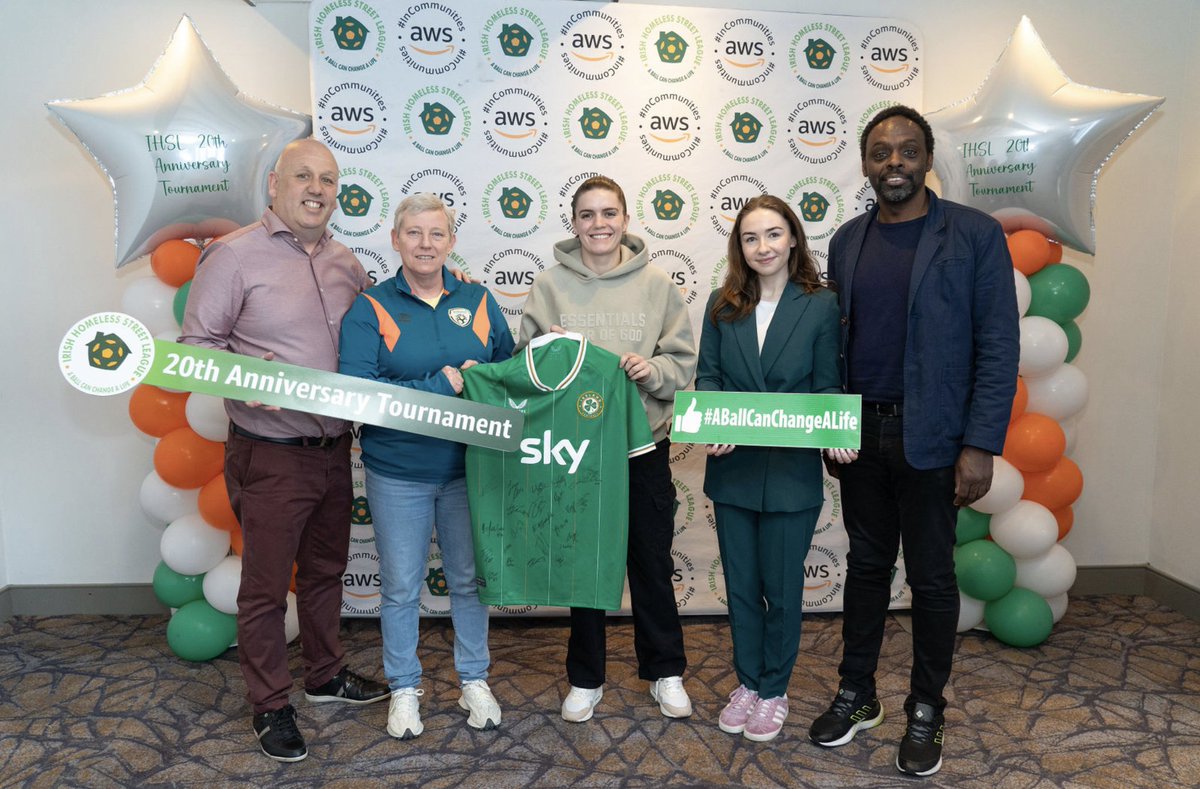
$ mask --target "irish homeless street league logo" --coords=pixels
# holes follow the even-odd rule
[[[716,53],[714,57],[717,72],[729,82],[742,88],[763,83],[775,69],[775,39],[767,25],[758,19],[743,17],[726,22],[718,32],[715,44]]]
[[[482,278],[483,283],[497,298],[497,302],[504,314],[510,318],[522,316],[525,301],[529,293],[535,276],[545,268],[540,256],[522,248],[510,248],[494,254],[485,265]]]
[[[369,615],[378,614],[380,610],[380,580],[378,555],[369,549],[357,550],[353,548],[342,577],[343,589],[342,613],[348,615]]]
[[[677,608],[683,609],[696,594],[695,567],[693,562],[687,554],[677,549],[672,549],[671,554],[674,559],[674,570],[672,578]]]
[[[439,197],[446,206],[456,211],[456,231],[462,228],[469,214],[468,194],[465,183],[459,176],[441,168],[426,168],[412,174],[401,184],[400,193],[404,195],[423,193],[430,193]]]
[[[422,2],[410,6],[398,22],[399,34],[397,41],[401,58],[411,68],[421,73],[433,76],[446,74],[456,69],[466,56],[466,27],[460,14],[447,5],[436,2]]]
[[[699,280],[697,268],[691,257],[677,250],[668,248],[658,248],[650,254],[650,262],[665,271],[678,288],[686,304],[692,304],[697,298],[699,294]]]
[[[625,110],[619,101],[610,94],[599,91],[587,91],[570,102],[562,117],[562,135],[576,155],[590,159],[606,158],[617,152],[624,142],[628,131],[628,121]]]
[[[506,156],[519,158],[535,154],[549,139],[547,106],[540,96],[524,88],[510,87],[494,92],[483,107],[482,120],[485,140],[491,149]]]
[[[78,321],[62,338],[59,348],[59,361],[60,371],[72,386],[88,394],[106,396],[120,394],[133,388],[149,374],[155,355],[154,340],[147,327],[132,317],[121,313],[97,313]]]
[[[765,183],[749,175],[737,174],[721,178],[714,189],[709,194],[709,213],[712,227],[726,239],[731,232],[737,214],[748,201],[755,197],[767,194],[767,188]]]
[[[708,586],[710,594],[719,602],[724,606],[728,605],[723,569],[719,556],[712,560],[708,569]]]
[[[695,102],[678,93],[666,93],[651,98],[639,111],[639,132],[641,145],[646,152],[662,161],[678,161],[691,155],[702,142],[698,133],[701,123],[700,112]]]
[[[825,98],[813,98],[796,105],[788,116],[788,145],[794,156],[804,162],[816,165],[825,164],[834,160],[848,149],[847,117],[839,105]]]
[[[790,43],[788,53],[789,65],[797,79],[805,86],[815,89],[829,88],[837,84],[847,72],[851,63],[851,54],[849,42],[838,28],[826,22],[817,22],[805,26],[795,34]]]
[[[823,480],[825,499],[815,527],[814,535],[822,535],[841,522],[840,486],[827,476]]]
[[[719,111],[714,128],[716,141],[724,154],[733,161],[744,163],[754,162],[764,157],[774,146],[777,136],[777,123],[774,113],[768,105],[760,99],[752,96],[742,96],[730,100]]]
[[[373,6],[361,0],[339,0],[324,5],[314,18],[312,33],[313,47],[325,63],[337,69],[348,72],[357,72],[372,67],[383,56],[387,41],[386,29],[383,19]]]
[[[373,88],[359,82],[347,81],[331,87],[317,100],[316,124],[321,138],[330,148],[343,153],[358,154],[375,150],[388,135],[387,120],[387,105],[382,95]]]
[[[560,30],[560,57],[568,72],[585,80],[596,81],[607,79],[617,73],[625,61],[623,28],[618,20],[609,14],[596,10],[589,10],[572,14]]]
[[[820,608],[832,604],[842,593],[844,573],[841,560],[836,552],[828,547],[820,545],[812,545],[804,565],[804,609]]]
[[[715,520],[710,506],[704,498],[706,503],[702,510],[698,508],[697,497],[688,486],[677,477],[673,477],[673,481],[676,488],[676,502],[677,508],[675,514],[676,526],[673,533],[673,537],[678,537],[696,522],[698,517],[702,517],[710,530],[715,530]]]
[[[691,78],[699,68],[704,56],[704,39],[697,26],[685,17],[673,13],[654,18],[642,33],[639,45],[639,59],[646,72],[656,80],[666,83],[677,83]]]
[[[458,93],[448,88],[437,86],[429,86],[418,91],[407,100],[403,114],[404,132],[415,148],[428,155],[441,156],[452,154],[461,148],[470,135],[472,124],[471,114],[465,99]]]
[[[700,210],[700,199],[697,192],[690,182],[680,176],[661,174],[644,183],[638,192],[634,207],[638,221],[647,234],[659,240],[674,240],[680,238],[695,226]]]
[[[886,91],[898,90],[912,84],[920,72],[919,59],[920,49],[914,35],[905,28],[894,25],[883,25],[870,31],[860,44],[860,68],[865,81],[875,88]]]
[[[571,207],[571,199],[578,185],[589,178],[603,174],[596,171],[584,171],[571,175],[557,191],[559,219],[562,226],[567,233],[573,234]]]
[[[526,77],[538,70],[547,58],[549,50],[549,36],[543,21],[530,10],[514,7],[509,7],[496,12],[485,22],[481,36],[481,51],[485,60],[499,74],[513,78]]]
[[[824,239],[831,235],[841,224],[845,215],[844,200],[838,187],[829,179],[814,176],[802,179],[793,184],[787,193],[786,200],[794,209],[804,224],[806,236],[810,242]]]
[[[548,212],[548,199],[542,184],[528,172],[512,170],[497,174],[485,187],[481,202],[483,218],[496,233],[505,238],[516,239],[527,237],[537,231],[544,222]]]
[[[345,237],[355,239],[372,235],[384,227],[390,227],[391,215],[391,201],[389,192],[383,181],[373,172],[364,168],[348,167],[340,171],[338,201],[339,211],[335,212],[330,223],[332,230]]]

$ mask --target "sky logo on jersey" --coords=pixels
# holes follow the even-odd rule
[[[767,24],[757,18],[741,17],[727,22],[719,29],[715,42],[717,71],[725,79],[736,86],[747,87],[764,82],[775,69],[775,41],[774,36]]]
[[[920,47],[914,35],[908,30],[900,26],[888,24],[872,29],[860,44],[861,72],[867,83],[880,90],[892,91],[901,89],[911,84],[920,73]]]
[[[466,26],[461,16],[449,6],[436,2],[424,2],[411,6],[399,21],[400,36],[398,41],[400,54],[405,63],[415,70],[428,75],[442,75],[454,70],[466,58],[465,39]]]
[[[542,20],[528,8],[507,7],[494,13],[484,24],[480,39],[481,53],[493,70],[502,75],[514,78],[525,77],[537,71],[547,58],[549,50],[549,34]]]
[[[777,136],[777,122],[773,109],[759,98],[751,96],[743,96],[734,99],[725,104],[718,113],[715,124],[715,138],[723,153],[732,160],[743,163],[754,162],[764,157],[774,146]]]
[[[560,30],[560,57],[567,70],[576,76],[589,81],[604,80],[616,74],[625,61],[624,48],[624,31],[619,21],[614,17],[600,10],[589,10],[572,14]]]
[[[786,201],[796,209],[804,223],[806,236],[810,243],[824,239],[831,235],[841,224],[845,215],[845,204],[840,190],[830,179],[814,176],[795,182],[786,194]]]
[[[342,71],[353,72],[365,70],[379,61],[385,51],[387,38],[385,24],[380,14],[370,5],[362,0],[338,0],[324,5],[314,18],[311,32],[313,48],[327,64]]]
[[[848,148],[847,117],[839,105],[825,98],[813,98],[796,105],[788,116],[788,145],[795,157],[807,163],[816,165],[825,164],[837,158]]]
[[[469,137],[473,122],[470,110],[463,96],[451,89],[440,86],[429,86],[418,91],[407,99],[403,112],[403,125],[405,134],[416,149],[423,153],[434,156],[445,156],[458,151]]]
[[[555,443],[550,430],[546,430],[541,438],[536,437],[523,439],[520,443],[521,456],[520,463],[530,465],[557,465],[567,467],[567,474],[575,474],[590,444],[590,439],[586,439],[578,446],[568,439],[561,439]]]
[[[676,83],[686,80],[696,73],[704,55],[704,39],[697,26],[685,17],[675,14],[666,14],[651,21],[641,34],[639,45],[639,59],[645,71],[656,80],[666,83]]]
[[[849,43],[843,33],[837,27],[826,22],[815,22],[801,28],[791,39],[788,50],[788,60],[789,66],[797,80],[807,87],[820,90],[836,85],[846,75],[851,63],[851,52]]]
[[[714,189],[709,194],[709,216],[712,227],[724,237],[728,237],[731,232],[736,216],[745,204],[755,197],[767,194],[767,188],[764,182],[745,174],[736,174],[721,178]]]

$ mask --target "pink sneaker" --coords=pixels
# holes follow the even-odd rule
[[[720,714],[718,722],[719,727],[722,731],[733,734],[738,734],[743,732],[754,708],[759,700],[757,692],[749,690],[742,684],[730,694],[730,700]]]
[[[788,713],[788,701],[786,696],[781,696],[768,699],[760,699],[751,713],[743,731],[743,736],[747,739],[758,742],[765,742],[774,739],[780,732]]]

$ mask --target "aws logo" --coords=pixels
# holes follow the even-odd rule
[[[796,105],[788,116],[788,145],[794,156],[804,162],[816,165],[829,163],[848,149],[847,116],[838,104],[823,98],[813,98]]]
[[[697,590],[695,580],[696,573],[694,563],[687,554],[677,549],[672,549],[671,554],[674,559],[674,568],[672,579],[677,607],[681,609],[687,606],[689,602],[695,595]]]
[[[757,97],[743,96],[734,99],[725,104],[718,113],[714,126],[714,136],[722,152],[731,160],[743,163],[754,162],[764,157],[774,147],[778,133],[776,117],[771,107]]]
[[[545,268],[540,256],[521,248],[509,248],[493,255],[484,266],[482,281],[496,297],[502,312],[508,317],[518,317],[522,315],[524,304],[537,274]]]
[[[644,70],[653,78],[664,83],[677,83],[691,78],[699,69],[705,53],[704,39],[697,26],[684,16],[673,14],[666,14],[651,21],[642,32],[639,43],[639,59]]]
[[[388,135],[388,107],[381,92],[360,82],[344,82],[329,88],[318,100],[316,120],[321,138],[330,148],[344,153],[359,154],[375,150]]]
[[[482,213],[486,222],[497,234],[510,239],[524,238],[536,232],[543,224],[548,212],[548,199],[542,184],[528,172],[512,170],[501,173],[492,179],[485,188],[481,200]]]
[[[331,229],[342,236],[353,239],[361,238],[372,235],[388,224],[391,218],[391,199],[389,191],[382,179],[373,172],[364,168],[350,167],[341,170],[339,175],[340,189],[337,199],[340,210],[333,215],[330,222]]]
[[[819,241],[831,235],[841,224],[845,215],[844,201],[840,189],[829,179],[814,176],[803,179],[794,183],[787,193],[786,200],[797,212],[804,224],[806,235],[810,242]]]
[[[678,93],[666,93],[651,98],[639,111],[639,132],[641,145],[646,152],[663,161],[678,161],[691,155],[701,143],[701,115],[695,102]]]
[[[560,30],[560,58],[568,71],[578,77],[591,81],[607,79],[617,73],[625,61],[623,28],[615,17],[598,10],[590,10],[572,14]]]
[[[878,89],[888,91],[898,90],[912,84],[920,72],[920,47],[914,35],[905,28],[895,25],[883,25],[871,30],[859,45],[860,70],[867,83]]]
[[[644,231],[649,235],[660,240],[673,240],[681,237],[691,230],[699,217],[700,201],[698,194],[690,182],[680,176],[661,174],[644,183],[638,192],[634,207],[636,216]]]
[[[378,556],[370,551],[363,550],[351,554],[348,559],[346,569],[342,576],[343,593],[342,604],[342,613],[350,615],[367,615],[380,613],[380,573]]]
[[[448,615],[450,609],[449,590],[444,568],[443,557],[439,550],[432,549],[426,559],[426,571],[422,579],[423,583],[420,595],[419,606],[421,611],[426,614],[438,616]]]
[[[812,545],[804,565],[804,609],[823,608],[835,602],[841,596],[844,583],[844,574],[841,557],[830,548],[822,545]]]
[[[529,9],[508,7],[494,13],[484,24],[480,40],[480,48],[486,62],[498,73],[504,76],[515,78],[525,77],[537,71],[546,60],[549,50],[549,34],[542,20]]]
[[[739,174],[725,177],[719,180],[716,186],[709,194],[709,216],[712,227],[724,237],[729,237],[737,214],[748,201],[754,197],[768,194],[765,183],[749,175]]]
[[[399,33],[398,42],[400,55],[404,62],[415,70],[428,75],[442,75],[454,70],[466,58],[465,39],[466,28],[461,16],[448,6],[435,2],[423,2],[410,7],[398,22]]]
[[[650,255],[650,262],[656,265],[664,270],[679,290],[682,297],[686,304],[691,304],[696,301],[699,295],[699,276],[697,267],[691,257],[674,249],[657,249]]]
[[[494,93],[483,106],[482,119],[485,140],[492,149],[507,156],[518,158],[534,154],[549,140],[547,104],[536,94],[523,88],[511,87]]]
[[[456,211],[456,231],[461,229],[469,216],[468,192],[464,181],[457,175],[437,167],[423,169],[412,174],[401,184],[400,193],[406,195],[429,193],[438,196],[446,206]]]
[[[862,213],[868,213],[874,209],[877,201],[875,193],[868,180],[864,179],[861,185],[854,193],[854,210],[856,215]]]
[[[759,19],[743,17],[726,22],[720,29],[716,37],[714,61],[719,74],[729,82],[737,86],[746,87],[763,83],[775,69],[775,38],[769,27]]]
[[[314,51],[329,65],[342,71],[357,72],[371,67],[381,59],[386,48],[387,36],[385,24],[380,14],[371,6],[361,0],[339,0],[324,5],[314,18],[311,32]]]
[[[578,185],[587,179],[602,174],[596,171],[584,171],[570,175],[557,191],[558,207],[560,224],[567,233],[573,233],[571,210],[571,198]]]
[[[673,466],[678,464],[692,454],[694,447],[699,446],[691,443],[673,443],[670,448],[671,455],[670,462]],[[677,488],[681,488],[682,485],[676,477],[675,482]],[[676,536],[679,534],[677,530]]]
[[[377,284],[392,275],[392,269],[389,260],[377,250],[361,246],[350,246],[351,250],[363,265],[372,284]]]
[[[403,112],[403,125],[405,134],[416,149],[426,154],[434,156],[445,156],[458,151],[469,137],[473,124],[471,112],[464,98],[457,92],[441,86],[429,86],[418,91],[407,99]]]
[[[623,105],[610,94],[598,91],[588,91],[574,98],[568,105],[562,117],[561,130],[563,137],[577,155],[591,159],[604,159],[616,153],[625,141],[628,131],[628,119]]]
[[[801,28],[791,39],[788,50],[788,64],[797,80],[807,87],[815,89],[829,88],[841,81],[851,65],[851,52],[849,43],[843,33],[837,27],[826,22],[815,22]]]

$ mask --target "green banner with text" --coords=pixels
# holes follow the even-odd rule
[[[687,391],[676,394],[672,440],[679,443],[724,444],[755,446],[858,449],[860,445],[861,397],[856,395],[698,391]]]

